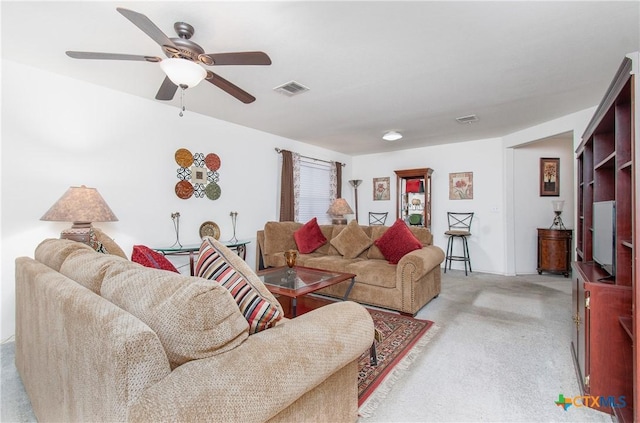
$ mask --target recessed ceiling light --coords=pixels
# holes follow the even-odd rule
[[[396,131],[389,131],[385,133],[382,138],[387,141],[395,141],[400,139],[404,136],[398,132]]]

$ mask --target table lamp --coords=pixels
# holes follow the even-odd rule
[[[83,185],[79,187],[70,187],[58,201],[42,216],[40,220],[45,221],[52,221],[73,222],[72,227],[61,232],[60,238],[72,240],[85,243],[89,243],[92,229],[91,222],[103,222],[118,221],[118,219],[95,188],[90,188]]]
[[[348,221],[344,217],[345,214],[353,214],[354,212],[348,204],[345,199],[341,198],[337,198],[331,205],[327,212],[328,214],[332,216],[332,224],[337,225],[346,225]]]
[[[563,210],[564,202],[564,200],[554,200],[553,202],[552,200],[553,209],[555,214],[553,222],[550,228],[551,229],[566,229],[560,216]]]

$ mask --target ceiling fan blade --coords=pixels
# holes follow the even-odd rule
[[[253,96],[220,76],[208,70],[207,73],[206,80],[229,94],[246,104],[251,103],[256,100]]]
[[[167,76],[165,78],[160,88],[157,93],[155,98],[158,100],[166,100],[164,101],[172,100],[177,90],[178,86],[173,83]]]
[[[173,42],[146,16],[137,12],[119,7],[116,10],[129,20],[162,47],[163,46],[169,46],[177,48]]]
[[[162,58],[151,56],[134,55],[124,54],[103,53],[95,52],[66,51],[66,53],[69,57],[77,59],[85,59],[108,60],[122,60],[137,61],[160,62]]]
[[[271,65],[271,60],[267,54],[259,51],[254,51],[250,52],[219,53],[213,54],[204,54],[213,60],[213,65]]]

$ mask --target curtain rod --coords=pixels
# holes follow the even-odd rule
[[[331,163],[331,161],[327,160],[320,159],[312,157],[301,155],[300,156],[311,160],[323,162],[327,163]],[[277,153],[281,153],[283,150],[279,148],[276,147],[275,150]],[[340,164],[344,167],[346,167],[346,163],[342,163]]]

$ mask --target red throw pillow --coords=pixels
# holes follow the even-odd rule
[[[383,256],[392,264],[397,264],[403,256],[414,250],[420,249],[423,247],[421,242],[413,235],[405,223],[400,218],[380,237],[374,243],[380,250]]]
[[[162,254],[143,245],[134,245],[131,257],[132,261],[147,267],[171,271],[178,273],[180,273],[171,262]]]
[[[299,252],[303,254],[307,254],[312,252],[326,243],[327,239],[323,234],[317,222],[317,218],[315,217],[305,224],[299,229],[294,232],[294,238]]]

